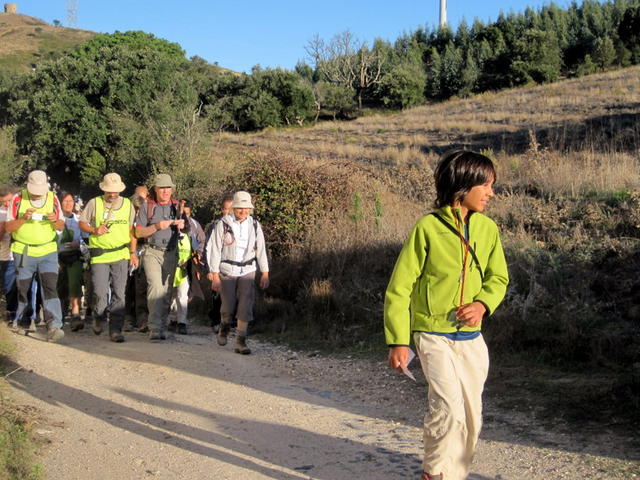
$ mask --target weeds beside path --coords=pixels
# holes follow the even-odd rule
[[[11,335],[4,326],[0,324],[0,478],[8,480],[39,480],[42,476],[41,466],[37,464],[34,452],[35,447],[32,438],[32,432],[30,426],[32,415],[29,409],[15,404],[7,393],[8,389],[5,383],[9,377],[20,369],[11,368],[12,363],[10,359],[15,350],[15,345]]]
[[[414,385],[384,368],[384,362],[350,359],[338,359],[299,353],[267,344],[251,343],[255,354],[248,357],[235,355],[230,348],[219,348],[204,328],[195,334],[174,338],[163,344],[150,344],[142,334],[129,334],[125,343],[117,345],[86,331],[68,335],[63,344],[50,344],[23,337],[15,337],[19,347],[18,366],[24,367],[9,378],[19,402],[36,406],[49,421],[37,429],[51,444],[42,451],[47,478],[59,480],[97,478],[106,480],[127,478],[182,479],[319,479],[323,480],[419,478],[421,452],[421,407],[424,385]],[[573,479],[589,478],[628,479],[638,472],[638,464],[610,454],[609,458],[565,438],[527,436],[513,430],[508,415],[489,404],[486,408],[488,420],[471,480],[502,479],[506,480],[554,478]]]

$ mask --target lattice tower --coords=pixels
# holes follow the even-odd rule
[[[67,12],[67,27],[76,28],[78,27],[78,0],[66,0]]]

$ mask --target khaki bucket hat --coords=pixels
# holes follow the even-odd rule
[[[175,186],[170,175],[168,174],[156,174],[153,185],[155,187],[168,187],[175,188]]]
[[[105,192],[117,192],[119,193],[126,189],[126,185],[122,181],[120,175],[116,173],[108,173],[103,177],[103,181],[99,185],[100,189]]]

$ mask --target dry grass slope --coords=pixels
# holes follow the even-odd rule
[[[496,363],[512,367],[519,379],[533,371],[532,365],[553,369],[555,375],[576,375],[571,385],[589,385],[578,394],[533,382],[546,393],[543,411],[563,418],[600,421],[615,425],[637,424],[640,401],[640,296],[638,248],[640,240],[640,66],[546,85],[531,86],[428,105],[395,114],[372,115],[350,122],[329,122],[306,128],[291,128],[239,135],[221,134],[214,139],[205,170],[233,166],[248,189],[253,187],[254,175],[242,176],[245,165],[273,161],[324,179],[324,210],[306,230],[306,237],[285,256],[274,261],[272,294],[260,304],[261,313],[279,337],[308,343],[311,338],[319,347],[382,352],[381,320],[383,292],[400,245],[417,217],[430,211],[433,197],[432,168],[442,151],[463,147],[486,152],[498,166],[498,195],[487,213],[501,225],[512,279],[508,295],[501,309],[484,326]],[[598,379],[594,388],[588,376]],[[522,396],[531,396],[524,386]]]
[[[40,19],[20,14],[0,13],[0,68],[17,72],[30,71],[34,66],[41,61],[71,49],[93,37],[95,33],[83,30],[52,26]]]

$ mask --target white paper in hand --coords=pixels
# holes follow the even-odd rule
[[[407,363],[406,365],[402,367],[402,371],[404,375],[405,375],[411,379],[415,382],[416,380],[413,374],[409,371],[408,366],[416,356],[412,349],[409,349],[409,354],[408,358]]]

